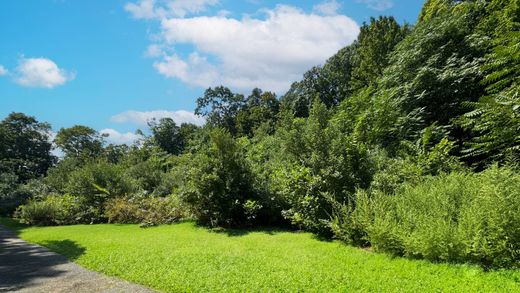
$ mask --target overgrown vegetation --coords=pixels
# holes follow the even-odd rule
[[[20,113],[12,113],[0,123],[0,200],[2,213],[14,214],[26,223],[41,225],[109,222],[156,224],[173,222],[181,218],[192,218],[205,225],[230,227],[260,225],[289,226],[399,255],[441,261],[477,263],[489,268],[518,267],[519,218],[520,189],[517,164],[520,158],[519,46],[520,4],[518,0],[495,0],[477,1],[431,0],[426,2],[415,26],[398,24],[392,17],[375,18],[364,24],[357,41],[341,50],[323,65],[312,68],[279,99],[273,93],[255,89],[247,97],[222,86],[208,89],[197,102],[196,113],[205,117],[207,122],[203,127],[188,124],[178,125],[171,119],[150,120],[148,135],[132,146],[106,145],[103,136],[83,125],[60,130],[54,141],[66,155],[57,162],[50,154],[49,125]]]

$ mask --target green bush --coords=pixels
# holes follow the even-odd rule
[[[84,207],[78,197],[67,195],[50,195],[41,200],[31,200],[26,204],[19,207],[15,213],[15,217],[19,219],[22,223],[33,225],[64,225],[80,223],[82,218],[82,212]]]
[[[91,206],[99,208],[103,206],[104,202],[109,198],[128,195],[136,191],[136,184],[129,177],[125,176],[125,168],[121,165],[117,165],[105,162],[91,162],[71,172],[68,179],[65,189],[67,193],[84,198],[85,203]]]
[[[284,208],[282,213],[285,218],[298,227],[324,235],[330,235],[330,217],[333,211],[332,204],[334,200],[347,204],[357,188],[367,188],[372,180],[373,162],[368,146],[359,140],[355,134],[346,133],[343,128],[343,120],[336,116],[331,117],[331,111],[318,101],[312,104],[308,119],[285,117],[281,120],[282,125],[276,134],[280,146],[270,163],[269,178],[271,186],[271,193],[283,202],[280,206]]]
[[[130,199],[122,197],[119,197],[108,200],[105,205],[105,214],[108,219],[108,223],[116,223],[127,224],[140,223],[142,219],[141,214],[139,203]]]
[[[427,178],[417,185],[406,185],[396,194],[385,194],[379,191],[369,193],[361,191],[356,194],[356,209],[339,208],[333,225],[337,237],[352,243],[363,241],[370,243],[374,249],[417,258],[423,258],[436,261],[465,262],[478,263],[487,267],[520,267],[520,190],[520,175],[510,168],[499,168],[495,166],[479,174],[457,172]]]
[[[0,215],[8,215],[12,213],[16,208],[18,206],[24,202],[28,198],[21,196],[18,192],[19,186],[18,181],[18,177],[16,174],[9,172],[0,172]]]
[[[203,149],[193,156],[189,162],[190,168],[182,175],[185,179],[178,190],[179,196],[188,205],[195,216],[201,223],[213,226],[232,226],[250,224],[250,220],[256,217],[250,213],[259,211],[248,201],[256,201],[260,199],[257,193],[253,190],[252,175],[239,145],[226,130],[214,129],[209,136],[209,142]]]
[[[111,199],[106,203],[105,210],[106,217],[110,223],[118,223],[135,224],[140,223],[146,225],[150,225],[169,224],[179,220],[184,217],[183,209],[178,198],[174,196],[167,197],[120,197]]]
[[[161,184],[163,175],[160,164],[157,159],[156,161],[153,157],[145,161],[137,163],[129,167],[125,172],[128,176],[134,180],[134,184],[147,193],[151,193]]]

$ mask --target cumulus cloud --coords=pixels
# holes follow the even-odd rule
[[[331,0],[329,1],[325,1],[314,6],[313,9],[314,12],[319,13],[325,15],[336,15],[341,6],[342,5],[335,0]]]
[[[355,0],[359,3],[361,3],[365,4],[371,9],[378,11],[384,11],[389,9],[393,7],[394,5],[393,1],[391,0]]]
[[[149,45],[145,53],[145,56],[148,57],[155,58],[163,56],[163,49],[161,45],[157,44],[153,44]]]
[[[140,126],[146,126],[148,122],[154,119],[169,118],[173,119],[175,123],[179,125],[183,123],[191,123],[200,126],[205,123],[205,119],[202,117],[196,115],[192,112],[181,110],[175,111],[158,110],[154,111],[146,111],[142,112],[138,111],[129,111],[112,116],[111,119],[112,122],[121,123],[131,123]]]
[[[8,72],[8,70],[2,65],[0,65],[0,76],[6,75]]]
[[[155,1],[153,0],[143,0],[138,3],[127,3],[125,6],[125,10],[131,13],[134,18],[139,19],[151,19],[159,16],[157,14],[158,12],[155,8]]]
[[[322,63],[340,49],[353,41],[359,33],[359,28],[355,21],[343,15],[319,15],[315,13],[306,13],[292,6],[280,5],[271,10],[267,9],[262,10],[265,17],[255,18],[244,16],[241,20],[222,16],[202,16],[187,18],[162,18],[161,25],[162,46],[174,52],[177,45],[186,44],[194,46],[194,51],[186,57],[175,53],[168,54],[164,49],[159,55],[156,51],[151,55],[162,56],[153,64],[157,71],[167,77],[178,79],[190,85],[204,87],[223,84],[233,88],[246,90],[256,87],[281,92],[287,90],[292,81],[300,79],[302,74],[311,67]],[[328,9],[323,6],[321,12],[334,13],[334,7]]]
[[[152,19],[156,18],[158,19],[168,17],[184,17],[187,15],[200,13],[206,10],[210,6],[218,5],[219,0],[164,0],[160,1],[152,0],[142,0],[136,3],[127,3],[124,9],[131,13],[134,18],[139,19]]]
[[[98,132],[105,135],[106,135],[105,140],[109,143],[117,145],[123,145],[121,144],[131,145],[137,141],[142,138],[142,136],[138,134],[129,132],[125,133],[121,133],[116,130],[107,128],[100,131]]]
[[[51,60],[46,58],[22,58],[19,62],[15,75],[15,82],[22,86],[33,87],[53,88],[64,84],[68,81],[75,79],[75,74],[67,71],[58,67],[58,65]]]
[[[176,78],[186,83],[196,86],[204,87],[213,84],[215,80],[218,80],[219,76],[217,68],[209,63],[205,57],[200,56],[197,52],[192,52],[186,60],[185,60],[174,54],[169,56],[165,54],[162,60],[154,63],[154,66],[158,72],[167,77]]]

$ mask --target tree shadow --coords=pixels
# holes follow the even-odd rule
[[[14,219],[5,217],[0,217],[0,228],[4,227],[5,228],[9,229],[9,230],[17,235],[24,229],[30,227],[29,225],[23,224]]]
[[[57,241],[46,241],[42,243],[42,245],[54,252],[58,253],[64,256],[71,261],[75,261],[78,258],[85,253],[86,249],[75,242],[70,240],[61,240]]]
[[[224,234],[230,237],[238,237],[245,236],[251,233],[261,233],[269,235],[274,235],[280,233],[287,233],[285,232],[293,233],[297,233],[296,231],[284,228],[276,227],[253,227],[231,228],[218,227],[216,228],[208,228],[208,230],[214,233]]]
[[[14,232],[0,226],[0,292],[8,292],[23,289],[27,290],[52,278],[60,276],[68,272],[65,264],[69,263],[69,259],[73,260],[76,259],[85,252],[84,248],[69,240],[51,241],[44,243],[52,250],[65,254],[67,257],[50,251],[50,250],[38,245],[33,245],[19,239]]]

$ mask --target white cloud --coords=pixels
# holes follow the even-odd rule
[[[214,66],[209,63],[205,57],[201,57],[197,52],[192,52],[186,61],[174,54],[170,56],[165,55],[161,61],[154,63],[154,66],[158,72],[167,77],[176,78],[186,83],[196,86],[204,87],[214,82],[219,76],[218,70]]]
[[[22,58],[19,63],[18,67],[16,69],[15,82],[22,86],[52,88],[62,85],[68,81],[75,79],[75,74],[59,68],[52,60],[45,58]]]
[[[148,57],[155,58],[163,56],[163,49],[161,45],[157,44],[153,44],[149,45],[145,53],[145,56]]]
[[[125,133],[121,133],[116,130],[107,128],[100,131],[98,132],[106,135],[105,140],[109,143],[117,145],[120,145],[125,144],[130,145],[134,143],[138,140],[142,138],[142,136],[141,135],[129,132]]]
[[[2,65],[0,65],[0,76],[6,75],[8,72],[8,70]]]
[[[393,7],[394,5],[393,1],[391,0],[356,0],[356,2],[365,4],[371,9],[379,11],[384,11],[389,9]]]
[[[155,1],[153,0],[143,0],[138,3],[139,4],[133,3],[127,3],[125,6],[125,10],[131,13],[134,18],[141,19],[151,19],[157,17],[157,12],[154,6],[155,6]]]
[[[179,125],[183,123],[190,123],[201,126],[205,123],[205,119],[202,117],[196,115],[192,112],[181,110],[175,111],[158,110],[154,111],[147,111],[143,112],[135,111],[129,111],[112,116],[111,119],[112,122],[121,123],[131,123],[140,126],[147,126],[148,121],[154,119],[169,118],[173,119],[175,123]]]
[[[324,15],[336,15],[341,6],[342,5],[335,0],[329,0],[318,4],[313,7],[313,11]]]
[[[167,77],[176,78],[190,85],[203,87],[214,86],[222,84],[238,89],[250,89],[256,87],[281,93],[287,89],[293,81],[300,79],[302,74],[311,67],[322,63],[341,48],[351,43],[358,36],[359,26],[351,19],[342,15],[318,15],[314,13],[308,14],[294,7],[279,4],[274,10],[263,9],[264,18],[254,18],[246,16],[239,20],[222,16],[203,16],[187,18],[169,18],[161,20],[161,35],[163,39],[163,46],[173,51],[176,45],[183,44],[193,45],[196,49],[188,56],[182,57],[175,53],[169,54],[163,51],[159,60],[153,64],[157,71]]]
[[[137,3],[127,3],[124,9],[131,13],[134,18],[139,19],[152,19],[156,18],[158,19],[168,17],[184,17],[190,14],[195,14],[203,12],[210,6],[214,6],[218,4],[220,0],[164,0],[160,1],[152,0],[141,0]]]

